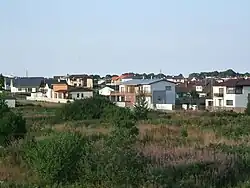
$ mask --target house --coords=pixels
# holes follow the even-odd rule
[[[142,92],[144,96],[150,108],[155,108],[157,104],[159,106],[165,104],[166,104],[170,105],[172,110],[173,105],[175,105],[175,99],[176,95],[175,90],[175,83],[169,81],[165,79],[134,79],[129,81],[123,82],[119,85],[119,91],[115,91],[111,92],[110,96],[110,100],[116,102],[121,102],[126,106],[131,107],[135,105],[136,103],[136,99]]]
[[[66,80],[67,80],[68,85],[76,87],[80,87],[93,88],[94,82],[93,84],[93,79],[92,77],[85,74],[80,75],[82,74],[78,75],[68,75]]]
[[[184,83],[186,81],[185,77],[181,74],[177,76],[166,76],[166,79],[172,82],[177,83]]]
[[[88,88],[82,88],[84,87],[79,88],[80,87],[76,88],[70,88],[68,91],[68,98],[71,99],[75,100],[79,99],[83,99],[93,97],[93,90]]]
[[[206,108],[210,110],[215,110],[219,109],[228,110],[234,110],[239,112],[243,112],[246,108],[247,104],[250,100],[250,79],[231,79],[224,82],[218,83],[213,86],[213,94],[211,99],[207,99],[206,102]]]
[[[113,76],[111,79],[111,85],[116,85],[122,83],[120,82],[125,82],[133,79],[134,75],[135,74],[130,73],[132,74],[128,73],[125,73],[119,76]]]
[[[53,83],[51,83],[52,89],[53,89],[52,92],[52,98],[59,99],[66,99],[68,96],[68,90],[70,87],[67,82],[66,80],[58,80]]]
[[[10,79],[10,89],[12,93],[33,93],[38,91],[42,80],[44,80],[44,78],[42,77],[15,77]]]
[[[111,94],[111,92],[118,91],[119,89],[119,85],[114,86],[116,85],[108,85],[110,86],[105,86],[98,91],[99,95],[108,96],[112,95]]]

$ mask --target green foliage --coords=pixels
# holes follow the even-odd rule
[[[250,102],[248,102],[247,107],[245,111],[246,114],[249,115],[250,115]]]
[[[5,115],[3,114],[10,111],[10,110],[7,105],[5,101],[2,97],[1,95],[0,98],[0,118],[1,118]]]
[[[25,120],[20,114],[16,114],[10,110],[3,99],[0,99],[0,145],[4,145],[5,146],[9,144],[12,141],[16,139],[23,138],[25,135],[27,131],[26,128],[26,124]]]
[[[140,93],[140,94],[137,98],[136,105],[135,103],[134,109],[135,115],[138,119],[143,120],[147,119],[148,118],[148,114],[149,110],[147,101],[146,100],[145,94],[144,93]]]
[[[72,133],[58,133],[57,135],[51,138],[34,143],[30,143],[26,145],[25,152],[25,159],[29,165],[39,176],[42,180],[51,184],[55,183],[66,182],[71,182],[76,180],[79,178],[80,168],[79,170],[80,161],[84,154],[84,147],[83,147],[85,143],[83,137],[78,134]]]
[[[3,90],[4,86],[4,77],[1,73],[0,75],[0,90]]]
[[[103,114],[103,110],[108,106],[114,106],[114,104],[112,103],[107,99],[103,97],[97,96],[98,97],[94,97],[81,100],[77,100],[72,103],[64,105],[64,107],[59,109],[57,113],[57,118],[59,118],[62,120],[78,120],[95,119],[99,119]]]

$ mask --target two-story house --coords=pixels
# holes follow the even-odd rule
[[[81,74],[83,75],[68,75],[68,76],[66,80],[68,84],[68,85],[76,87],[80,87],[93,88],[93,79],[92,77],[85,74]]]
[[[213,87],[213,95],[212,99],[207,99],[206,101],[206,105],[207,109],[215,109],[232,110],[239,111],[241,112],[245,110],[250,99],[250,79],[232,79],[221,83],[215,84]]]
[[[175,89],[175,83],[169,81],[165,79],[135,79],[130,81],[122,82],[119,86],[119,91],[115,91],[110,93],[110,99],[115,102],[125,102],[127,107],[128,106],[134,106],[136,103],[137,96],[138,96],[142,93],[143,93],[149,106],[151,107],[157,104],[168,104],[175,105],[175,100],[176,96]]]

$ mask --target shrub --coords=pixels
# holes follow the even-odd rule
[[[25,120],[20,114],[16,114],[11,111],[5,110],[4,110],[5,112],[1,114],[0,121],[0,145],[2,145],[6,146],[7,145],[12,141],[16,139],[24,138],[24,137],[27,132],[26,128],[26,124]]]
[[[247,107],[245,111],[246,114],[249,115],[250,115],[250,102],[248,102]]]
[[[57,113],[57,118],[59,118],[62,120],[78,120],[95,119],[99,119],[103,114],[103,110],[108,106],[114,106],[114,104],[112,103],[107,99],[103,97],[98,96],[98,97],[87,98],[82,100],[77,100],[72,103],[64,105]]]
[[[58,135],[48,139],[40,141],[36,143],[29,143],[25,148],[25,160],[28,164],[39,176],[42,180],[52,184],[53,183],[71,182],[77,180],[79,177],[80,170],[79,167],[80,161],[83,156],[84,152],[84,145],[85,143],[83,137],[78,134],[74,133],[58,133]]]
[[[135,116],[138,118],[136,119],[140,119],[143,120],[148,118],[148,111],[149,113],[148,103],[147,103],[145,95],[142,92],[137,98],[136,104],[135,104],[134,108]]]

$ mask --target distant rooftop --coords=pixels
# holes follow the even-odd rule
[[[160,81],[164,81],[172,83],[174,83],[165,79],[132,79],[134,80],[124,81],[126,82],[121,82],[121,85],[149,85]]]

